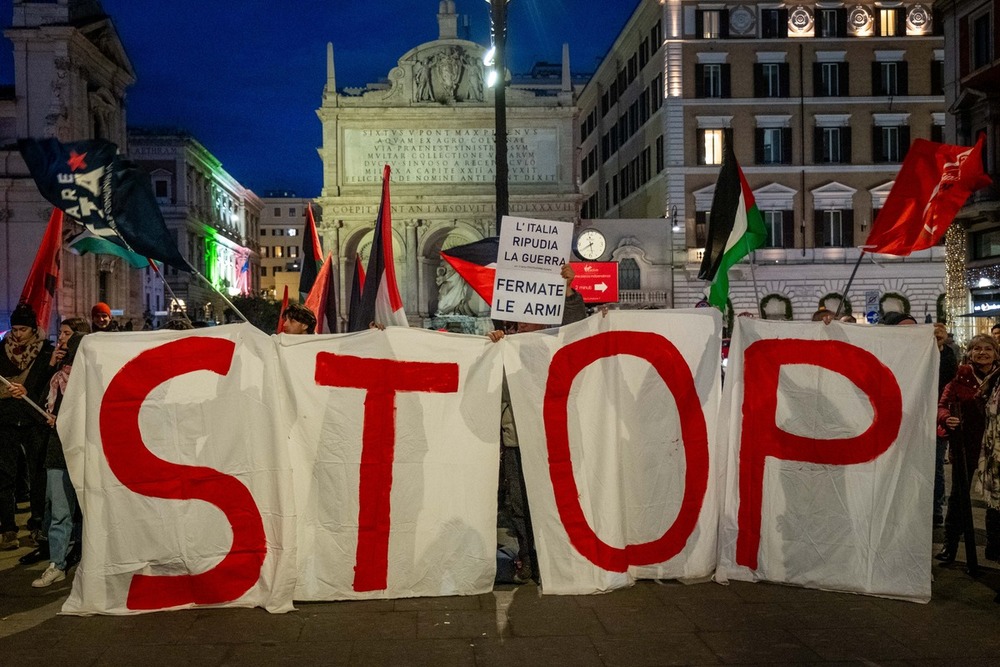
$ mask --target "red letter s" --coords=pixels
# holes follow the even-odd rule
[[[232,547],[220,563],[209,571],[192,575],[135,575],[132,579],[126,604],[129,609],[154,610],[190,604],[219,604],[237,599],[257,582],[266,555],[267,543],[260,513],[248,488],[236,478],[206,467],[181,465],[165,461],[153,455],[143,442],[139,426],[139,412],[146,397],[162,383],[191,372],[206,370],[222,375],[228,374],[235,346],[231,340],[204,337],[191,337],[173,341],[146,351],[130,361],[115,375],[103,397],[100,414],[100,428],[104,453],[111,471],[130,490],[148,497],[181,500],[200,499],[218,507],[230,522],[233,533]]]

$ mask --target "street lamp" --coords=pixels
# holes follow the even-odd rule
[[[505,97],[506,82],[505,77],[505,55],[507,20],[507,5],[510,0],[485,0],[490,5],[491,27],[491,48],[487,55],[489,61],[484,64],[494,66],[488,75],[487,81],[494,89],[495,115],[495,158],[496,214],[495,227],[497,235],[500,234],[502,217],[508,213],[509,205],[506,114]]]

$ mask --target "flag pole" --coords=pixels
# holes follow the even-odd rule
[[[20,398],[25,401],[36,411],[47,419],[52,416],[52,415],[39,406],[31,399],[26,395]],[[0,381],[9,389],[13,389],[13,384],[0,375]]]
[[[154,261],[147,257],[147,261],[149,265],[154,271],[154,273],[158,276],[171,297],[171,302],[179,304],[180,302],[176,295]],[[182,311],[184,318],[190,320],[184,312]],[[170,309],[168,309],[168,318],[170,315]]]
[[[248,319],[230,300],[230,299],[204,276],[188,264],[191,271],[222,298],[227,305],[246,323],[250,323]]]
[[[749,238],[744,235],[744,239],[747,246],[752,280],[755,296],[755,300],[757,304],[758,316],[762,319],[764,319],[764,315],[761,304],[757,282],[756,280],[754,267],[755,263],[755,251],[750,248]]]
[[[855,277],[861,262],[867,251],[862,247],[857,261],[853,269],[842,294],[838,307],[835,313],[834,319],[839,319],[844,305],[847,299],[847,295]]]

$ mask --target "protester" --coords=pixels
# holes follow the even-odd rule
[[[1000,323],[997,323],[992,326],[991,331],[991,335],[1000,345]]]
[[[75,356],[84,334],[72,333],[68,340],[59,342],[63,351],[62,360],[57,371],[50,379],[46,407],[51,416],[48,421],[50,427],[47,437],[45,466],[47,471],[47,490],[46,499],[49,510],[48,537],[50,564],[40,577],[31,583],[33,588],[43,588],[65,579],[65,573],[69,565],[68,561],[71,539],[74,533],[74,519],[77,503],[75,491],[69,476],[61,442],[55,424]]]
[[[92,329],[94,333],[103,332],[111,332],[120,330],[118,324],[112,317],[111,307],[103,302],[98,302],[92,307],[91,314],[91,319]]]
[[[818,310],[814,312],[811,318],[811,321],[816,322],[822,321],[825,325],[831,323],[835,314],[824,306],[820,306]]]
[[[985,558],[994,561],[1000,561],[1000,383],[996,383],[986,406],[987,422],[982,443],[982,450],[977,465],[977,483],[986,501],[987,506],[985,520],[986,537]],[[1000,601],[1000,594],[996,600]]]
[[[845,323],[857,323],[856,317],[852,315],[842,315],[839,321]]]
[[[289,303],[286,307],[283,314],[284,320],[283,333],[295,335],[315,333],[317,323],[317,319],[315,315],[310,309],[303,305],[295,303]]]
[[[0,550],[13,550],[20,547],[15,520],[16,502],[14,495],[18,452],[23,452],[27,461],[30,484],[31,515],[28,521],[28,528],[36,539],[40,537],[44,511],[45,488],[44,463],[44,418],[22,399],[27,397],[40,405],[52,370],[48,363],[52,356],[53,346],[39,334],[36,315],[30,305],[21,302],[10,315],[10,330],[2,341],[3,352],[0,356],[0,373],[12,386],[0,383]]]
[[[917,321],[912,315],[896,311],[891,311],[884,314],[882,318],[882,324],[891,326],[910,325],[916,325]]]
[[[947,432],[939,426],[937,430],[935,468],[933,514],[933,526],[943,525],[944,521],[945,479],[944,467],[947,450]],[[935,323],[934,328],[934,334],[940,357],[938,391],[939,400],[946,386],[955,377],[958,367],[958,361],[954,352],[947,344],[948,333],[944,323]]]
[[[501,451],[498,505],[498,524],[511,530],[518,545],[518,551],[513,580],[517,583],[524,583],[536,577],[537,560],[524,479],[516,425],[510,399],[508,384],[505,374],[502,386],[501,415]],[[575,275],[568,263],[561,267],[561,275],[567,283],[567,293],[561,325],[569,324],[586,318],[586,306],[581,296],[570,287]],[[519,322],[517,326],[516,333],[526,333],[545,329],[548,325]],[[499,327],[488,335],[493,342],[499,342],[505,335],[505,331]]]
[[[952,488],[948,500],[945,521],[945,540],[943,549],[934,557],[949,564],[955,560],[960,540],[967,522],[971,520],[970,481],[979,461],[982,441],[986,423],[985,406],[987,397],[992,397],[1000,368],[997,362],[1000,351],[996,341],[990,336],[981,334],[973,337],[967,347],[968,363],[960,366],[954,379],[943,389],[938,408],[938,424],[948,435],[952,467]]]

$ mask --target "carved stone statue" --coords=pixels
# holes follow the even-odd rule
[[[431,101],[433,97],[431,86],[430,73],[426,62],[419,60],[415,60],[413,67],[414,93],[414,101],[418,102]]]
[[[466,99],[472,101],[478,101],[480,102],[484,100],[484,82],[483,67],[478,58],[467,55],[465,57],[465,68],[467,83],[467,90]]]
[[[462,77],[464,66],[463,51],[458,47],[453,47],[447,50],[438,52],[432,59],[435,82],[440,85],[435,85],[435,90],[440,101],[447,102],[455,102],[457,93],[457,89]]]
[[[479,316],[485,305],[482,299],[474,292],[466,281],[449,265],[442,263],[437,270],[436,282],[438,286],[438,301],[437,316],[453,315]]]

